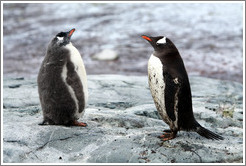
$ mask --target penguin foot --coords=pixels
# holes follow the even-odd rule
[[[167,132],[166,132],[162,135],[158,137],[164,141],[170,140],[175,138],[176,137],[176,133],[171,131],[167,130]]]
[[[40,123],[37,125],[54,125],[56,124],[52,121],[48,119],[45,119]]]
[[[73,121],[72,125],[75,126],[86,127],[88,125],[86,123],[80,122],[79,122],[75,120],[76,121]]]
[[[166,133],[171,133],[172,131],[168,129],[162,131]]]
[[[40,123],[37,124],[40,125],[49,125],[49,123],[44,121]]]

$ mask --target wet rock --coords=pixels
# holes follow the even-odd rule
[[[194,114],[198,122],[205,127],[221,135],[225,138],[223,141],[209,140],[200,136],[196,133],[183,131],[179,132],[177,138],[169,141],[163,142],[158,138],[162,131],[169,128],[160,118],[155,108],[148,86],[147,76],[97,75],[88,75],[89,94],[89,102],[84,117],[79,120],[87,123],[88,127],[44,126],[37,125],[42,121],[42,113],[38,97],[36,79],[4,79],[3,84],[3,162],[8,163],[121,163],[198,163],[202,162],[207,163],[232,163],[230,162],[242,163],[243,159],[243,111],[242,98],[236,96],[242,96],[243,88],[243,84],[199,77],[190,77],[193,100]],[[223,116],[223,112],[228,110],[229,107],[232,112],[233,117],[229,116]],[[8,85],[22,85],[18,88],[9,88]]]

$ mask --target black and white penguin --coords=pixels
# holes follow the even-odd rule
[[[151,93],[155,104],[158,111],[164,122],[168,124],[171,130],[164,130],[164,134],[160,136],[164,141],[172,139],[176,137],[177,132],[181,130],[188,131],[194,131],[203,136],[209,139],[213,139],[222,140],[222,137],[206,129],[199,124],[195,119],[193,114],[192,103],[192,99],[190,85],[188,76],[182,59],[180,55],[178,50],[171,40],[166,37],[162,36],[154,37],[149,37],[144,35],[141,37],[145,39],[154,47],[154,52],[151,56],[148,62],[148,80]]]
[[[88,99],[88,95],[87,80],[86,72],[83,61],[79,52],[73,45],[70,41],[71,37],[75,30],[74,28],[68,32],[61,32],[56,35],[51,41],[48,46],[46,55],[43,61],[39,72],[37,81],[38,85],[38,89],[40,101],[43,113],[43,124],[57,125],[76,126],[82,126],[84,127],[88,124],[76,121],[83,116],[85,107]]]

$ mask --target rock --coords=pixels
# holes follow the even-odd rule
[[[18,88],[22,85],[20,84],[13,84],[15,85],[10,85],[7,87],[12,88]]]
[[[89,95],[89,102],[84,117],[79,120],[85,122],[89,125],[85,128],[79,127],[51,126],[42,126],[38,125],[42,120],[42,114],[38,97],[36,79],[3,79],[3,162],[6,163],[188,163],[213,162],[222,163],[243,163],[243,84],[218,80],[199,77],[191,77],[190,79],[192,92],[194,113],[198,122],[205,127],[221,135],[225,138],[223,141],[209,140],[193,132],[179,132],[177,138],[169,141],[163,142],[157,137],[162,134],[163,129],[168,129],[168,127],[160,118],[156,110],[149,90],[146,76],[95,75],[88,75]],[[224,108],[229,108],[233,111],[232,116],[223,116]],[[20,85],[20,88],[10,88],[11,85]]]
[[[118,59],[118,55],[117,54],[114,50],[109,49],[105,49],[103,50],[97,54],[96,54],[91,58],[95,60],[105,61],[109,61]]]

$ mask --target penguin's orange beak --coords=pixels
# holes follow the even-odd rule
[[[74,27],[71,31],[70,29],[68,36],[71,37],[75,30],[75,29]]]
[[[142,35],[142,38],[148,40],[148,41],[152,41],[150,38],[144,35]]]

